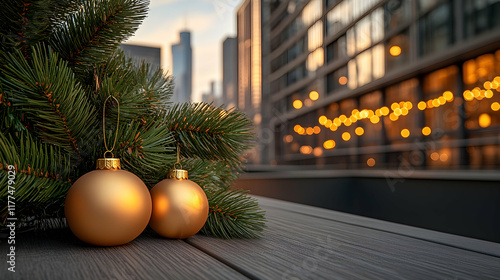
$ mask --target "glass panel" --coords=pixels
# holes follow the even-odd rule
[[[407,22],[411,19],[411,5],[410,0],[389,0],[384,6],[384,13],[386,21],[385,24],[385,30],[390,31],[401,26],[403,24]]]
[[[431,12],[420,20],[419,24],[420,30],[420,54],[422,55],[445,50],[453,41],[453,26],[452,7],[451,3],[445,3]]]
[[[382,131],[382,124],[379,117],[378,121],[375,117],[372,121],[370,118],[366,118],[357,121],[357,126],[363,129],[357,133],[361,136],[359,136],[360,146],[370,146],[379,145],[383,144]],[[372,93],[366,94],[360,97],[359,110],[371,110],[374,112],[378,109],[382,107],[382,93],[379,91],[377,91]]]
[[[347,58],[346,36],[341,36],[341,37],[329,45],[327,47],[327,60],[328,62],[343,58]]]
[[[372,81],[372,54],[371,50],[367,50],[356,57],[357,64],[358,66],[358,87],[360,87]]]
[[[336,92],[346,88],[347,86],[348,81],[347,74],[347,67],[343,67],[338,70],[332,73],[331,73],[326,77],[327,81],[327,92],[330,93]]]
[[[500,17],[498,16],[500,13],[500,1],[496,0],[464,0],[463,4],[464,18],[464,33],[465,37],[472,37],[492,29],[500,26]]]
[[[387,56],[386,55],[387,61],[387,70],[389,71],[397,68],[401,66],[407,65],[410,59],[410,46],[409,41],[408,32],[407,30],[389,39],[386,44]]]
[[[322,46],[323,42],[323,36],[322,21],[319,21],[313,25],[308,31],[308,49],[309,51],[313,51],[319,47]]]
[[[369,17],[365,17],[356,24],[356,51],[359,52],[363,51],[371,45],[371,30],[370,19]]]
[[[373,77],[374,79],[378,79],[384,76],[385,74],[385,56],[384,51],[385,53],[384,46],[380,44],[372,48],[373,56]]]
[[[419,111],[417,107],[417,93],[418,79],[411,79],[387,88],[386,91],[386,95],[385,106],[389,109],[388,112],[384,118],[384,122],[388,139],[392,143],[408,142],[412,138],[414,139],[421,136],[421,129],[418,124],[419,116]],[[407,132],[402,130],[407,130]]]

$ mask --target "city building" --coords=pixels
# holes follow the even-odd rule
[[[190,31],[180,31],[180,42],[171,46],[172,54],[172,69],[174,81],[174,92],[171,100],[175,103],[180,103],[189,102],[191,98],[192,90],[192,52],[190,36]]]
[[[239,110],[245,112],[248,117],[253,121],[256,133],[259,139],[258,143],[262,143],[262,104],[265,104],[262,99],[262,32],[261,34],[262,23],[261,14],[262,0],[245,0],[240,6],[237,11],[237,57],[238,55],[237,70],[237,106]],[[257,164],[263,162],[261,149],[262,145],[258,145],[248,152],[246,156],[249,163]]]
[[[216,91],[216,83],[215,81],[211,81],[210,84],[210,90],[207,92],[202,94],[202,102],[207,103],[213,104],[215,106],[220,106],[221,100],[217,94]]]
[[[140,63],[143,61],[148,63],[155,68],[161,67],[161,47],[154,47],[144,46],[132,44],[121,44],[120,47],[128,57],[132,58],[136,63]]]
[[[237,38],[228,37],[223,41],[222,50],[222,103],[226,106],[224,107],[228,109],[236,107],[238,103],[237,89],[237,75],[238,71],[237,64]]]
[[[500,167],[500,16],[500,2],[464,0],[451,1],[431,0],[309,0],[272,1],[269,20],[263,22],[262,32],[269,32],[269,54],[265,54],[262,76],[269,79],[269,88],[263,87],[263,96],[269,95],[270,115],[274,137],[273,145],[268,149],[270,158],[280,164],[306,164],[336,168],[390,168],[405,172],[417,169],[483,169]],[[239,54],[239,62],[248,67],[250,59]],[[239,51],[252,45],[239,39]],[[245,89],[249,81],[240,79],[240,90]]]

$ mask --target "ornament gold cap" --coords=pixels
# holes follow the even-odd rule
[[[120,158],[100,158],[98,159],[97,160],[96,169],[99,170],[120,170],[121,168]]]
[[[187,180],[188,180],[188,172],[187,170],[179,169],[172,169],[174,170],[170,170],[167,176],[168,179]]]

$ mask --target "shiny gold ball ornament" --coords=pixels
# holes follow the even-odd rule
[[[87,243],[100,246],[113,246],[125,244],[136,238],[146,227],[151,216],[152,206],[151,198],[147,188],[141,179],[132,173],[121,169],[120,160],[116,158],[104,158],[97,161],[97,169],[82,176],[72,185],[66,197],[65,204],[65,213],[68,225],[72,231],[78,238]]]
[[[153,230],[163,237],[178,239],[183,239],[191,236],[197,233],[203,226],[207,220],[209,209],[208,200],[204,191],[198,184],[188,179],[188,171],[180,169],[175,169],[170,171],[166,179],[155,185],[151,190],[151,195],[153,207],[151,218],[149,224]]]

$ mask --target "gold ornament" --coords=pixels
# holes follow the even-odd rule
[[[198,184],[188,179],[188,171],[180,169],[174,169],[169,172],[167,179],[163,180],[154,186],[151,190],[151,197],[153,206],[151,218],[149,224],[152,229],[160,235],[167,238],[182,239],[189,237],[197,233],[203,226],[207,220],[209,208],[208,200],[204,191]]]
[[[146,227],[151,216],[152,204],[149,192],[142,180],[132,173],[121,169],[119,158],[113,158],[112,151],[114,147],[109,150],[105,141],[106,151],[103,158],[97,160],[97,169],[82,176],[72,185],[66,197],[65,204],[65,213],[68,225],[72,231],[78,238],[87,243],[100,246],[114,246],[128,243],[137,237]],[[105,158],[107,153],[111,153],[112,158]]]

